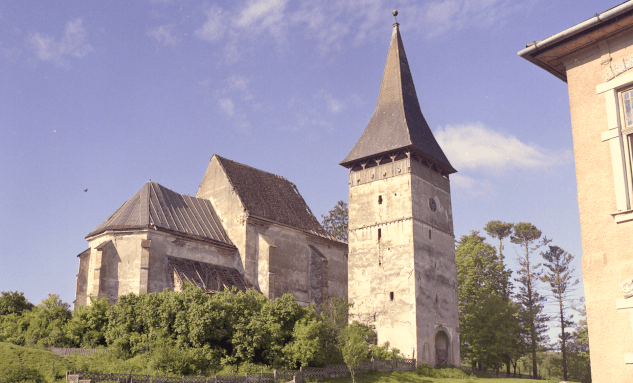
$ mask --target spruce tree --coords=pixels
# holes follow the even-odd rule
[[[544,237],[541,239],[542,232],[530,223],[521,222],[514,226],[514,232],[511,238],[511,242],[521,246],[523,251],[519,252],[518,261],[520,268],[517,272],[518,277],[514,280],[519,283],[518,289],[518,293],[515,295],[522,307],[522,317],[527,335],[528,350],[532,355],[532,372],[534,380],[538,378],[537,357],[537,351],[539,347],[545,339],[545,333],[547,330],[546,322],[550,319],[543,311],[544,307],[545,297],[539,294],[537,283],[542,273],[541,264],[534,261],[531,256],[535,250],[547,244],[552,241]]]
[[[574,256],[568,253],[559,247],[555,246],[549,246],[549,250],[541,253],[545,261],[544,265],[547,270],[545,274],[540,277],[541,281],[548,284],[552,295],[553,301],[558,307],[558,312],[555,318],[559,320],[561,331],[560,335],[563,373],[563,380],[568,380],[567,366],[566,343],[570,337],[570,333],[565,331],[573,325],[572,319],[574,315],[570,315],[568,310],[571,306],[571,300],[570,295],[573,291],[573,287],[579,283],[578,277],[574,280],[575,269],[571,266]]]

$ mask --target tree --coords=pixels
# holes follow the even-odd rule
[[[474,231],[469,235],[461,237],[456,250],[457,276],[458,286],[461,352],[462,356],[469,358],[473,364],[477,363],[484,367],[490,367],[498,370],[502,363],[509,363],[509,356],[513,351],[513,339],[519,337],[520,329],[517,317],[518,313],[518,307],[503,296],[504,279],[508,277],[504,272],[502,264],[498,258],[494,247],[484,242],[484,238],[480,236],[478,232]]]
[[[558,314],[554,317],[559,319],[560,323],[561,332],[559,336],[561,343],[562,364],[563,372],[563,380],[568,380],[567,366],[566,343],[571,334],[565,331],[574,324],[571,320],[573,316],[568,314],[569,309],[571,302],[570,294],[579,282],[578,277],[573,281],[573,276],[575,269],[571,266],[574,256],[566,252],[559,247],[550,245],[549,250],[545,252],[540,252],[545,261],[544,265],[548,270],[545,274],[540,277],[541,281],[549,284],[553,300],[558,306]]]
[[[549,319],[543,312],[545,297],[540,295],[537,290],[537,283],[542,273],[540,269],[541,263],[536,264],[530,259],[530,255],[539,248],[547,244],[552,241],[544,237],[540,240],[542,232],[530,223],[521,222],[514,226],[514,232],[511,238],[511,242],[521,246],[523,251],[519,256],[518,261],[520,268],[517,272],[518,277],[514,280],[520,284],[519,291],[516,295],[522,306],[522,315],[528,338],[529,350],[532,355],[532,372],[534,380],[538,378],[537,356],[536,354],[539,347],[545,339],[544,333],[547,329],[546,323]]]
[[[340,346],[344,361],[350,371],[352,377],[353,383],[355,383],[355,369],[365,360],[366,360],[370,351],[367,342],[367,340],[373,336],[373,332],[364,325],[357,321],[354,321],[347,327],[342,330],[340,336]]]
[[[348,205],[342,200],[337,202],[337,203],[333,209],[329,211],[327,215],[322,215],[322,226],[327,233],[340,240],[348,243]]]
[[[579,301],[579,306],[573,308],[582,318],[574,326],[574,331],[571,335],[568,352],[569,360],[568,360],[570,380],[577,381],[584,383],[591,383],[590,352],[589,346],[588,329],[586,317],[586,309],[584,301],[584,296]]]
[[[484,228],[488,235],[499,240],[499,249],[498,247],[500,261],[503,267],[503,273],[507,274],[506,278],[504,278],[505,282],[506,282],[503,287],[503,293],[506,298],[509,298],[509,292],[511,288],[508,283],[511,276],[511,270],[507,270],[504,260],[503,250],[504,248],[503,243],[503,239],[511,236],[514,225],[513,223],[509,223],[498,221],[489,221]]]
[[[344,362],[339,345],[339,336],[341,331],[348,325],[349,319],[349,309],[352,305],[345,300],[334,297],[330,297],[321,305],[319,315],[324,327],[324,346],[326,350],[325,364],[341,364]]]
[[[0,315],[17,314],[21,314],[23,311],[32,310],[35,306],[26,300],[23,292],[19,292],[3,291],[0,297]]]

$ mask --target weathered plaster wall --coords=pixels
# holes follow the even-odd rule
[[[141,278],[141,241],[147,239],[147,232],[117,232],[107,231],[90,239],[89,243],[91,251],[88,280],[88,294],[108,298],[111,304],[116,303],[119,296],[131,293],[139,294]]]
[[[601,133],[608,130],[605,94],[596,95],[596,86],[605,82],[601,75],[608,66],[633,54],[633,33],[626,32],[609,38],[607,47],[591,46],[567,58],[566,63],[569,92],[581,231],[583,249],[582,260],[583,280],[587,307],[591,356],[592,378],[594,383],[630,381],[633,374],[633,364],[624,364],[624,354],[633,354],[633,340],[632,317],[629,310],[616,310],[616,299],[623,299],[620,284],[633,277],[633,260],[631,244],[633,221],[617,224],[610,214],[617,211],[611,153],[609,143],[601,141]]]
[[[147,238],[151,241],[149,266],[150,264],[150,270],[148,292],[160,292],[165,288],[174,289],[173,282],[172,271],[167,262],[167,256],[182,258],[223,266],[234,268],[243,273],[241,261],[235,249],[227,248],[207,241],[185,238],[168,233],[157,231],[148,230]]]
[[[117,302],[119,296],[131,293],[137,294],[145,292],[160,292],[165,288],[174,289],[172,271],[168,265],[166,257],[170,256],[235,268],[243,273],[241,261],[235,249],[202,240],[190,238],[151,229],[144,229],[135,231],[119,232],[107,232],[90,239],[91,250],[89,260],[86,264],[86,286],[87,294],[108,298],[111,303]],[[80,297],[78,288],[76,298]]]
[[[247,258],[245,251],[246,241],[246,211],[238,196],[232,187],[220,165],[217,158],[213,157],[210,162],[196,195],[196,197],[210,200],[221,222],[229,237],[238,250],[242,265],[240,269],[245,272],[245,276],[253,283],[256,281],[257,267],[254,257],[254,253],[250,254],[251,258]]]
[[[77,309],[77,307],[82,305],[86,305],[86,303],[88,292],[88,276],[89,272],[90,252],[91,249],[87,249],[78,256],[79,260],[79,266],[78,273],[76,279],[76,297],[74,303],[73,310]]]
[[[329,296],[347,299],[347,265],[346,258],[347,246],[343,244],[273,223],[251,217],[247,219],[245,251],[246,259],[252,259],[259,264],[256,272],[267,270],[274,275],[274,284],[267,286],[259,286],[260,290],[267,289],[272,297],[279,297],[285,293],[293,294],[299,303],[306,306],[311,302],[325,297],[321,295],[311,296],[310,290],[311,280],[323,279],[323,268],[316,269],[310,267],[311,255],[310,245],[314,246],[327,260],[328,266],[326,270],[327,290]],[[266,275],[257,275],[250,281],[260,281]],[[271,245],[275,247],[271,256],[267,254]],[[332,272],[332,264],[340,268]],[[268,241],[262,242],[262,236]]]
[[[212,158],[196,196],[210,200],[228,235],[238,251],[246,278],[269,297],[278,297],[286,293],[292,293],[300,304],[307,305],[311,301],[309,289],[309,270],[310,262],[309,245],[313,245],[328,259],[328,295],[347,299],[347,246],[340,243],[279,224],[254,217],[248,217],[243,206],[216,158]],[[262,235],[266,239],[263,243]],[[272,244],[274,250],[270,251]]]
[[[411,356],[415,355],[419,362],[435,364],[435,335],[442,328],[449,336],[450,363],[459,365],[459,342],[457,334],[458,317],[456,293],[456,273],[450,192],[448,180],[415,161],[406,158],[401,160],[359,171],[350,174],[349,214],[350,240],[349,271],[349,299],[354,305],[352,312],[354,318],[376,328],[379,342],[389,341],[392,346]],[[435,212],[430,211],[429,198],[435,198],[437,208]]]

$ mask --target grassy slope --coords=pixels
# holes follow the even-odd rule
[[[524,379],[485,378],[457,379],[459,378],[436,378],[421,376],[413,371],[408,371],[404,372],[373,372],[365,374],[360,374],[355,376],[356,383],[465,383],[469,382],[486,383],[546,383],[548,381]],[[351,377],[345,378],[329,379],[319,382],[324,383],[352,383]]]
[[[22,347],[0,342],[0,374],[21,364],[38,372],[43,382],[65,382],[65,375],[67,370],[74,370],[100,372],[129,372],[132,368],[134,373],[157,375],[157,371],[149,371],[145,361],[132,359],[125,361],[121,361],[109,356],[94,354],[86,357],[76,356],[61,357],[48,351]],[[545,381],[537,381],[525,379],[512,379],[476,378],[472,379],[436,378],[421,376],[412,370],[405,372],[373,372],[356,375],[356,382],[361,383],[463,383],[471,382],[484,383],[545,383]],[[328,379],[321,382],[325,383],[345,383],[352,382],[351,376],[346,378]],[[52,372],[53,361],[55,365],[55,376]]]

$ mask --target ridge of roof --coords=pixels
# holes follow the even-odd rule
[[[247,213],[250,216],[262,218],[304,231],[318,235],[325,238],[331,239],[322,227],[299,192],[295,184],[281,176],[230,160],[214,154]]]
[[[108,230],[118,230],[148,228],[150,227],[216,241],[228,245],[233,246],[209,200],[202,199],[179,194],[155,182],[149,181],[109,217],[85,237],[88,238]]]
[[[349,168],[353,163],[391,152],[404,149],[413,151],[430,160],[446,172],[450,174],[456,172],[435,139],[421,111],[414,84],[399,30],[399,23],[394,23],[394,27],[375,111],[361,136],[352,149],[340,165]]]

